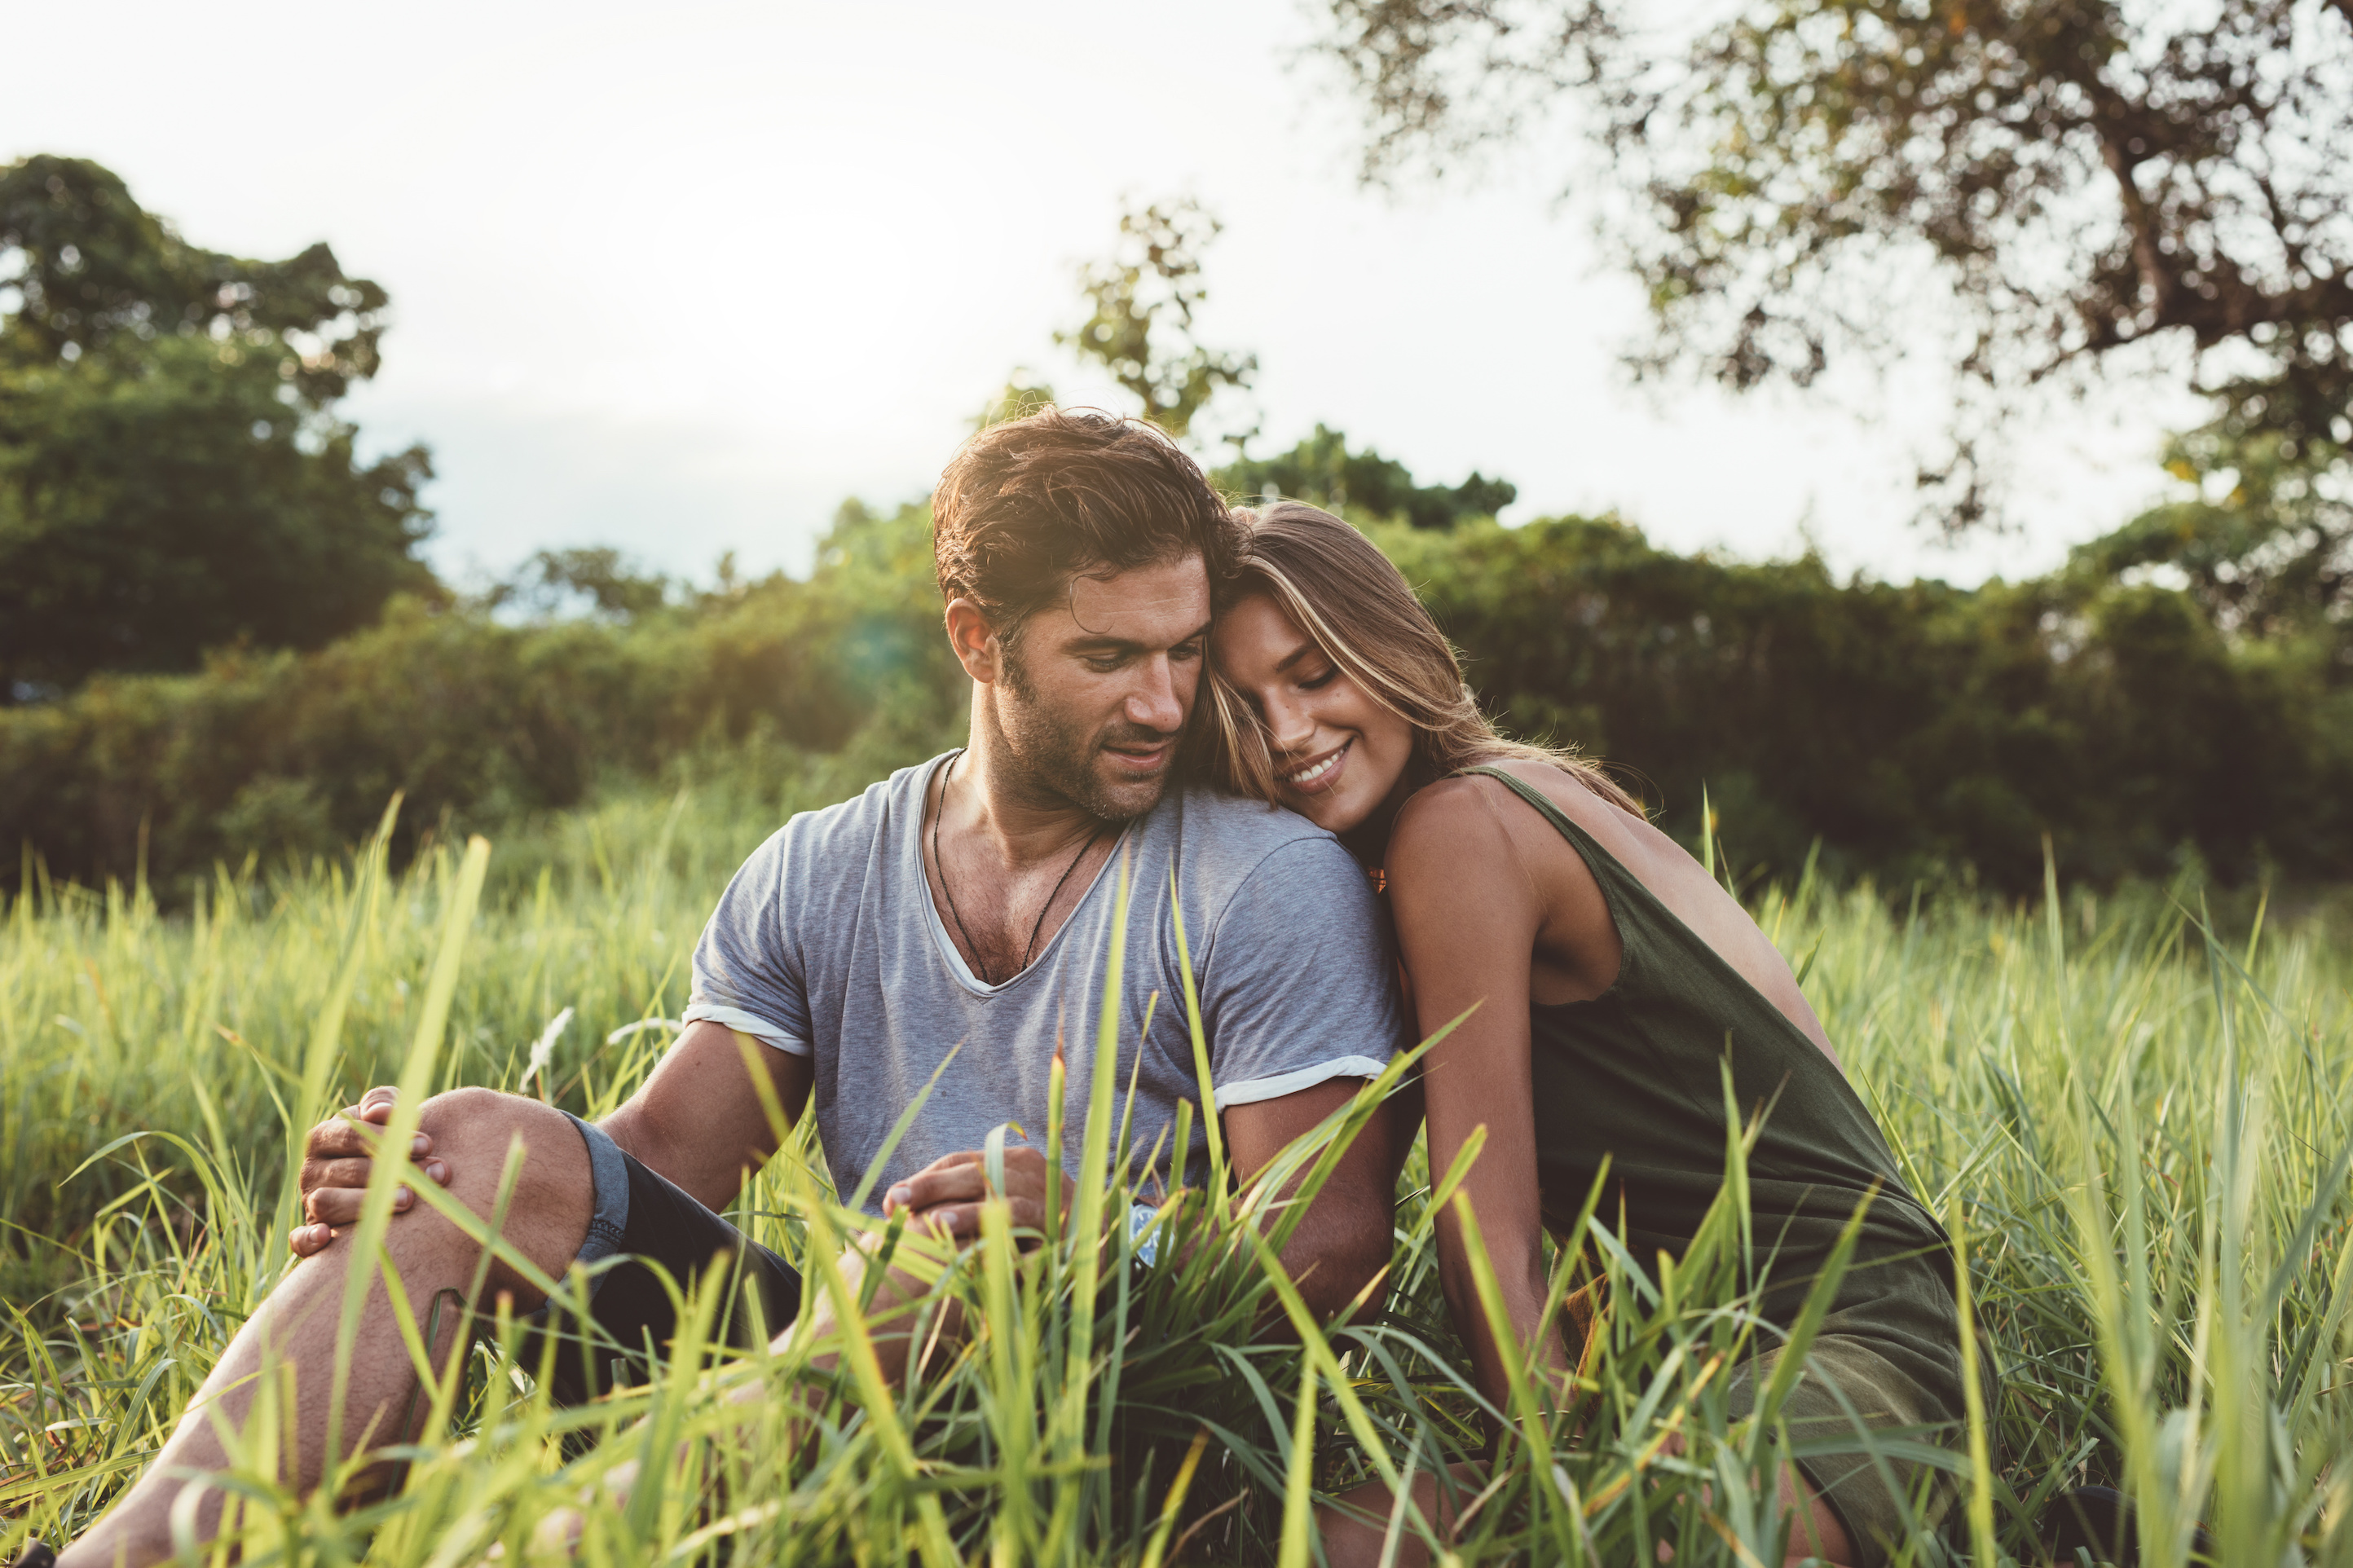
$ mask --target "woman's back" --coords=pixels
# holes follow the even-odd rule
[[[1779,952],[1759,931],[1741,905],[1672,839],[1645,820],[1603,800],[1561,769],[1535,762],[1513,760],[1492,765],[1493,770],[1440,782],[1419,793],[1398,826],[1400,836],[1413,833],[1412,820],[1455,791],[1479,795],[1540,883],[1546,880],[1596,884],[1585,899],[1586,919],[1579,929],[1558,932],[1563,953],[1540,956],[1532,976],[1532,1000],[1551,1003],[1577,1001],[1598,994],[1615,977],[1614,962],[1600,984],[1590,984],[1594,966],[1577,963],[1572,979],[1572,954],[1607,952],[1614,961],[1618,933],[1590,868],[1549,819],[1517,804],[1510,785],[1529,785],[1637,880],[1658,901],[1834,1062],[1835,1051]],[[1577,892],[1565,886],[1540,889],[1556,905],[1567,905]]]

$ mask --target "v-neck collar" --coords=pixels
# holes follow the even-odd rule
[[[953,979],[966,990],[980,996],[993,996],[1011,989],[1044,967],[1091,902],[1136,824],[1152,815],[1150,810],[1123,826],[1109,855],[1087,884],[1078,902],[1053,936],[1029,963],[1002,983],[985,983],[975,974],[950,935],[930,890],[923,850],[923,829],[932,787],[943,768],[961,753],[951,751],[933,759],[920,782],[915,809],[911,815],[910,848],[916,889],[934,944]]]

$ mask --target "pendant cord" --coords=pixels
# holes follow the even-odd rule
[[[959,749],[944,770],[932,833],[932,858],[958,932],[963,938],[965,948],[977,964],[981,951],[961,917],[940,849],[940,837],[949,784],[966,749]],[[1080,863],[1103,834],[1100,824],[1068,864],[1040,910],[1013,975],[1017,975],[1029,967],[1047,915]],[[984,971],[976,976],[986,984],[1000,984]]]

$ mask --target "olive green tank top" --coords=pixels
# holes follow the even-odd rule
[[[1862,1334],[1906,1364],[1913,1376],[1958,1391],[1957,1321],[1947,1233],[1907,1190],[1881,1130],[1848,1080],[1818,1046],[1587,832],[1535,787],[1493,766],[1464,770],[1498,779],[1543,816],[1583,858],[1600,888],[1623,945],[1620,973],[1605,994],[1584,1002],[1530,1005],[1535,1129],[1544,1217],[1556,1231],[1573,1224],[1608,1156],[1608,1182],[1596,1217],[1622,1235],[1634,1259],[1649,1269],[1661,1251],[1680,1259],[1723,1185],[1726,1148],[1725,1063],[1742,1121],[1764,1118],[1747,1163],[1756,1261],[1768,1321],[1789,1323],[1860,1201],[1876,1190],[1825,1331]]]

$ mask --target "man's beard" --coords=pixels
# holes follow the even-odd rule
[[[1037,701],[1018,652],[1008,652],[999,689],[1005,696],[994,707],[1006,760],[1019,775],[1010,783],[1039,800],[1055,798],[1075,805],[1106,823],[1120,824],[1142,816],[1156,805],[1173,769],[1165,767],[1157,777],[1136,781],[1123,790],[1105,782],[1095,765],[1098,754],[1108,744],[1155,745],[1175,738],[1166,732],[1123,722],[1105,730],[1090,730],[1060,717]]]

